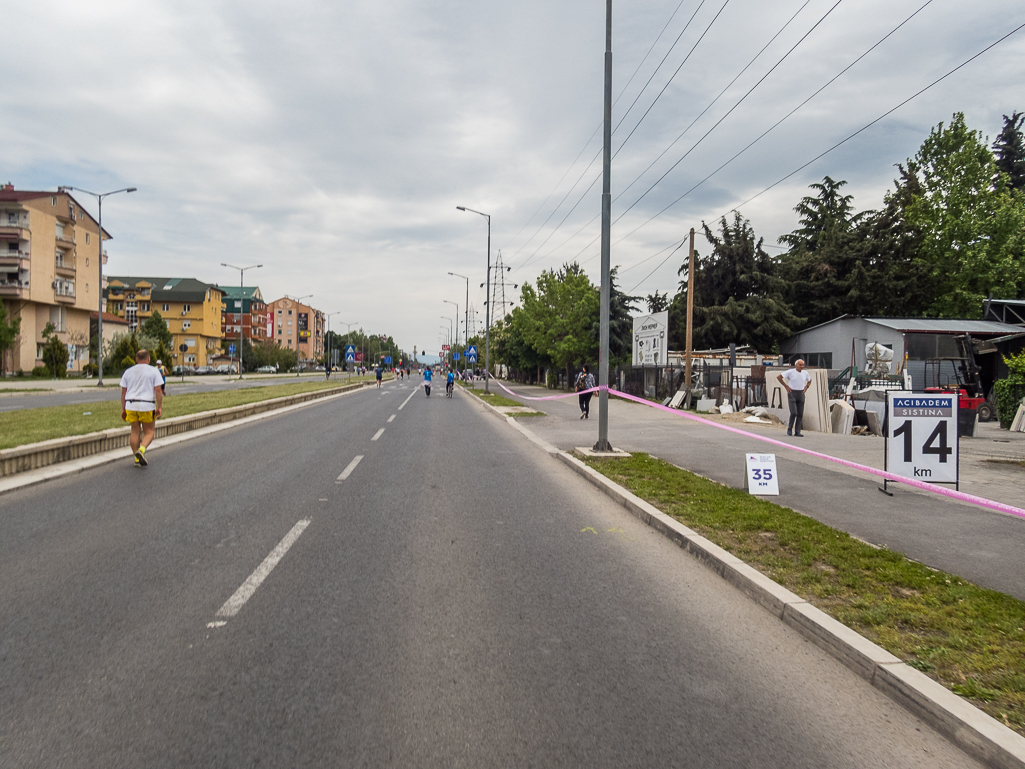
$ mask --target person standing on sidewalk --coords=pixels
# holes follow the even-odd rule
[[[148,465],[145,453],[155,434],[155,420],[162,415],[162,390],[163,378],[157,368],[150,365],[150,352],[141,348],[136,354],[136,364],[125,371],[120,381],[121,393],[122,419],[131,425],[130,445],[134,456],[135,466],[139,467]]]
[[[790,415],[788,424],[787,435],[793,435],[797,437],[803,437],[802,426],[806,398],[805,394],[811,383],[812,379],[810,373],[804,370],[805,364],[804,359],[798,359],[795,363],[794,367],[783,372],[776,377],[782,383],[787,390]]]
[[[581,392],[595,387],[595,381],[593,376],[590,372],[589,366],[584,364],[581,371],[576,380],[576,389],[579,394],[578,398],[581,414],[580,419],[589,419],[589,404],[593,394],[592,392]]]

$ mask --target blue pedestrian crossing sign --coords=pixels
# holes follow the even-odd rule
[[[466,354],[467,361],[473,363],[477,361],[477,345],[472,345],[467,347]]]
[[[346,345],[345,356],[345,360],[348,364],[348,362],[355,362],[355,352],[354,345]]]

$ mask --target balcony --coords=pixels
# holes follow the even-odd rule
[[[26,226],[14,225],[8,224],[6,225],[0,225],[0,240],[31,240],[31,230]]]
[[[0,296],[11,298],[18,298],[29,299],[29,281],[11,280],[0,278]]]
[[[65,277],[74,278],[76,277],[76,269],[74,260],[68,259],[57,259],[55,263],[55,270],[57,275]]]
[[[76,245],[73,234],[61,233],[56,234],[56,245],[72,248]]]
[[[0,250],[0,267],[16,267],[20,270],[30,270],[30,255],[28,252],[16,251],[4,251]]]
[[[74,304],[76,300],[74,285],[64,284],[58,281],[54,285],[54,292],[55,300],[62,303]]]

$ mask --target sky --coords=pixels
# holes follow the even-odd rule
[[[288,1],[35,0],[6,7],[0,130],[0,181],[24,190],[51,190],[66,184],[100,192],[133,186],[139,191],[106,199],[103,224],[110,234],[108,274],[194,277],[211,283],[238,284],[239,273],[220,264],[264,265],[245,274],[267,299],[313,294],[308,303],[332,315],[332,329],[388,333],[406,351],[435,353],[450,337],[458,307],[460,340],[469,295],[471,331],[484,329],[489,220],[456,206],[490,213],[492,278],[501,252],[506,306],[492,305],[499,316],[541,272],[575,260],[599,283],[601,135],[606,5],[598,0],[471,2],[467,0],[292,0]],[[824,175],[847,181],[857,210],[879,208],[900,163],[913,156],[932,128],[959,112],[991,142],[1002,127],[1002,115],[1025,110],[1025,28],[804,169],[798,169],[1025,23],[1021,0],[634,0],[613,2],[612,265],[619,265],[619,287],[632,294],[675,293],[686,249],[674,250],[692,226],[699,229],[698,251],[708,251],[699,230],[738,209],[774,254],[780,237],[798,226],[794,207]],[[890,33],[888,38],[739,157],[712,173]],[[95,201],[76,197],[95,216]]]

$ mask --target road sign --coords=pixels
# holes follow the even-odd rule
[[[445,344],[443,345],[442,346],[442,350],[447,351],[450,349],[450,345],[449,344]]]
[[[456,352],[452,354],[453,360],[460,360],[460,353],[458,352]]]
[[[471,345],[467,347],[466,354],[467,361],[473,363],[477,361],[477,345]]]
[[[356,354],[355,350],[354,345],[347,345],[345,351],[345,362],[355,362],[356,358]]]
[[[364,360],[364,353],[362,352],[356,352],[355,355],[355,362],[363,362]]]
[[[748,453],[746,458],[748,490],[751,495],[768,495],[779,496],[778,478],[775,454],[758,454]]]
[[[910,393],[906,391],[887,391],[887,428],[885,446],[885,470],[901,476],[931,483],[958,483],[959,456],[958,451],[958,393]]]
[[[234,355],[236,350],[236,348],[234,344],[230,344],[229,347],[229,355]]]
[[[189,347],[187,344],[183,343],[179,345],[179,351],[184,353],[188,351]]]
[[[633,352],[632,365],[636,366],[665,364],[667,360],[667,347],[668,311],[635,317],[633,321]]]
[[[390,365],[392,362],[392,357],[390,356],[384,356],[384,363]]]

